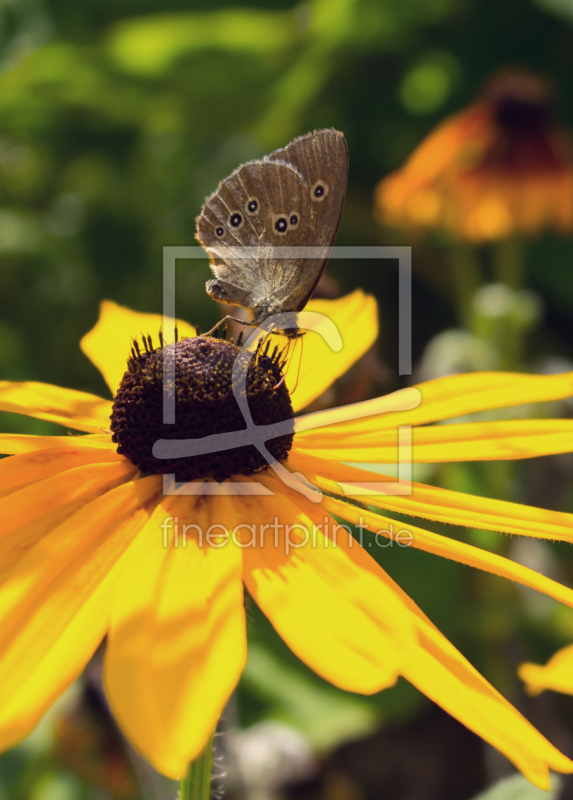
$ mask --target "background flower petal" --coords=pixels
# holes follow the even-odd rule
[[[225,508],[225,498],[192,498],[183,496],[164,498],[126,557],[117,585],[104,668],[105,688],[114,714],[131,742],[160,772],[175,778],[185,773],[187,765],[202,749],[240,676],[246,660],[246,641],[241,572],[241,552],[230,540],[219,549],[198,538],[198,529],[205,538],[211,525],[217,523],[214,532],[221,533],[229,515]],[[178,547],[174,547],[173,526],[169,532],[169,547],[164,547],[162,524],[170,516],[179,523]],[[183,539],[184,525],[188,525],[185,545]]]
[[[66,427],[93,433],[100,433],[109,426],[112,406],[111,402],[88,393],[36,382],[18,382],[0,381],[0,411],[12,412],[50,421]]]
[[[556,652],[544,666],[531,663],[521,664],[518,670],[519,677],[525,682],[527,692],[532,695],[538,694],[544,690],[549,689],[568,694],[573,694],[573,645],[569,645]]]
[[[166,343],[174,340],[174,330],[163,330],[163,315],[137,312],[105,299],[100,305],[100,317],[95,326],[82,338],[80,345],[83,352],[101,372],[114,396],[125,370],[133,338],[141,338],[142,334],[151,335],[155,346],[159,345],[158,333],[162,329]],[[179,338],[196,336],[196,329],[183,320],[176,320]]]

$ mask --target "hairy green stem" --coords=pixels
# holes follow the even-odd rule
[[[213,747],[214,731],[204,750],[189,766],[186,774],[180,781],[179,796],[179,800],[210,800],[211,792],[211,781],[213,761]]]

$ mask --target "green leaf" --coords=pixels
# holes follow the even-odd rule
[[[249,657],[242,681],[258,694],[270,701],[273,709],[269,715],[291,725],[302,732],[318,750],[327,750],[344,741],[371,732],[377,726],[378,714],[368,700],[359,696],[341,692],[328,685],[319,685],[304,673],[289,666],[263,645],[249,642]]]
[[[552,800],[557,797],[562,782],[558,775],[552,773],[551,778],[551,788],[547,791],[541,789],[535,786],[524,777],[519,774],[514,775],[499,782],[482,794],[475,798],[475,800]]]
[[[108,50],[116,64],[128,72],[150,76],[162,74],[168,71],[179,58],[191,52],[213,49],[230,52],[245,52],[259,55],[274,56],[276,52],[291,45],[296,35],[295,17],[291,12],[263,11],[245,8],[182,14],[159,14],[125,20],[113,27],[107,41]]]

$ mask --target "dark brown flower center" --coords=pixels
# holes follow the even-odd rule
[[[173,473],[179,482],[207,478],[222,481],[238,474],[249,475],[263,470],[269,463],[256,447],[249,445],[181,458],[156,459],[151,450],[159,439],[178,439],[197,440],[210,435],[246,430],[247,425],[236,398],[236,391],[245,395],[253,422],[257,425],[270,425],[294,418],[289,393],[284,382],[280,357],[267,355],[269,342],[254,355],[247,369],[232,372],[240,348],[228,342],[204,336],[188,339],[153,350],[148,339],[145,345],[146,352],[133,352],[115,398],[111,420],[111,428],[118,452],[128,458],[145,473]],[[292,445],[294,433],[290,432],[266,442],[266,447],[273,457],[280,461],[285,461]],[[175,405],[175,424],[163,423],[164,395]],[[164,388],[164,356],[175,361],[175,381],[169,379],[170,370],[166,367]],[[288,427],[294,431],[294,423]]]
[[[552,123],[554,115],[554,99],[549,85],[539,77],[528,73],[515,72],[500,76],[492,81],[486,93],[487,98],[492,103],[494,119],[500,127],[511,134],[524,134],[545,128]]]
[[[537,177],[569,172],[571,165],[569,139],[557,122],[554,93],[550,84],[541,77],[523,70],[511,70],[496,75],[485,89],[484,98],[488,105],[494,127],[492,138],[479,159],[474,172],[488,171],[513,178]]]

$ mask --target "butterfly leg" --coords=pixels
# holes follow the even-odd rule
[[[263,337],[260,341],[257,346],[258,350],[260,351],[270,338],[270,336],[274,331],[276,326],[272,323],[271,323],[268,330],[265,333]],[[267,348],[268,351],[268,345]]]
[[[212,335],[214,331],[215,331],[224,323],[228,320],[238,323],[244,327],[252,327],[251,325],[243,320],[236,319],[230,315],[226,315],[212,328],[207,332],[200,335],[204,336],[208,336]]]

